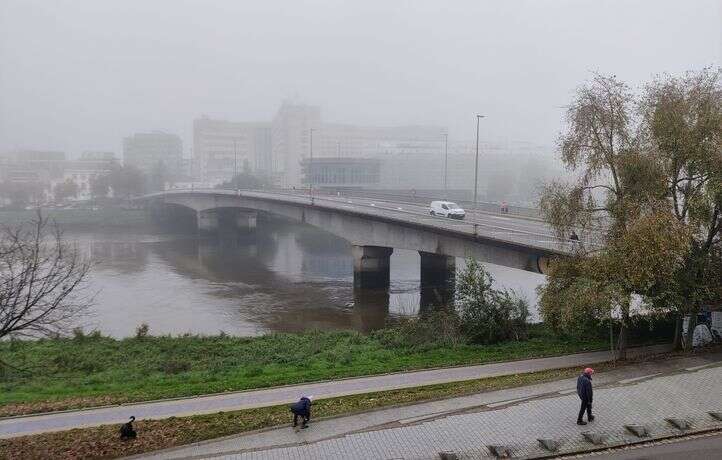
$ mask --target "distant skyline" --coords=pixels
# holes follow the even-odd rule
[[[614,74],[636,88],[659,73],[678,73],[722,64],[722,2],[718,0],[670,0],[427,1],[269,1],[260,2],[172,0],[141,1],[137,0],[1,0],[0,5],[0,151],[18,148],[60,150],[74,156],[85,150],[110,150],[121,156],[123,138],[136,132],[164,131],[181,135],[186,154],[192,144],[192,120],[203,115],[237,121],[270,120],[284,98],[321,106],[323,121],[373,126],[422,125],[449,126],[451,140],[473,140],[475,113],[485,113],[481,139],[491,141],[524,141],[552,147],[562,125],[563,107],[592,71]]]

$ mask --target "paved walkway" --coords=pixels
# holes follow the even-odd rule
[[[132,415],[139,419],[156,419],[252,408],[283,404],[295,401],[302,395],[313,395],[319,398],[324,398],[411,387],[538,371],[591,364],[611,360],[610,352],[593,352],[554,357],[481,365],[410,372],[321,382],[207,396],[117,406],[32,416],[0,419],[0,439],[36,433],[125,422]],[[670,346],[663,345],[629,350],[630,357],[667,351]]]
[[[316,421],[307,430],[295,431],[289,426],[211,441],[138,457],[152,460],[209,458],[250,459],[438,459],[438,452],[455,452],[459,458],[482,458],[491,456],[488,445],[506,445],[515,457],[532,457],[550,454],[539,445],[538,437],[561,441],[561,452],[573,452],[595,447],[581,435],[586,431],[604,435],[606,445],[618,445],[641,440],[624,429],[624,424],[643,424],[654,438],[683,433],[664,420],[671,417],[688,420],[694,429],[722,428],[722,423],[709,415],[706,411],[722,411],[722,353],[700,357],[678,358],[665,361],[651,362],[597,374],[595,378],[595,421],[583,428],[574,424],[579,404],[575,391],[575,379],[570,379],[402,407],[379,410],[357,415]]]

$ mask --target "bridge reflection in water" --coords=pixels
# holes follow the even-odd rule
[[[390,316],[414,314],[450,303],[453,296],[453,280],[426,275],[437,273],[420,270],[422,259],[417,251],[396,250],[390,257],[388,286],[379,288],[354,287],[352,244],[311,226],[260,214],[256,231],[251,233],[219,232],[214,235],[198,235],[191,223],[184,233],[178,233],[178,225],[150,234],[69,234],[97,261],[87,288],[97,293],[92,324],[105,333],[117,336],[131,336],[142,321],[148,323],[153,334],[217,333],[221,330],[233,335],[252,335],[275,331],[300,331],[310,329],[352,329],[365,332],[382,327]],[[427,265],[443,263],[443,259],[426,260]],[[513,270],[522,275],[534,274]]]

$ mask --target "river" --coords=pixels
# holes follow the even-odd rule
[[[416,251],[395,250],[391,259],[391,285],[388,291],[354,291],[351,248],[347,242],[308,225],[273,219],[260,222],[255,236],[240,237],[227,235],[215,238],[199,238],[191,234],[170,234],[163,232],[68,232],[65,236],[89,254],[94,264],[85,289],[95,297],[89,316],[83,320],[84,330],[96,329],[107,335],[121,337],[132,335],[141,323],[148,324],[151,334],[217,334],[221,331],[232,335],[249,336],[272,332],[292,332],[310,329],[351,329],[366,332],[383,326],[389,317],[418,314],[420,308],[419,255]],[[541,275],[487,264],[498,285],[514,289],[528,300],[532,307],[532,318],[536,317],[536,287],[545,279]],[[458,259],[457,270],[463,267],[463,260]]]

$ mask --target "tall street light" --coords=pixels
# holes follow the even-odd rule
[[[475,215],[478,215],[478,204],[477,200],[478,184],[478,171],[479,149],[479,131],[480,119],[486,117],[483,115],[478,115],[477,113],[476,118],[477,122],[476,131],[476,150],[475,163],[475,167],[474,200],[474,209]],[[476,234],[478,228],[476,222],[474,225],[474,233]]]
[[[444,133],[445,145],[445,150],[444,173],[444,189],[445,193],[444,195],[444,199],[448,199],[447,175],[448,169],[448,133]]]
[[[313,134],[316,129],[310,128],[310,151],[309,174],[309,178],[310,182],[309,187],[309,193],[312,206],[314,204],[313,189],[314,180],[313,161]]]
[[[237,156],[237,141],[234,137],[233,141],[234,161],[234,174],[233,179],[235,187],[233,188],[238,189],[238,183]]]

